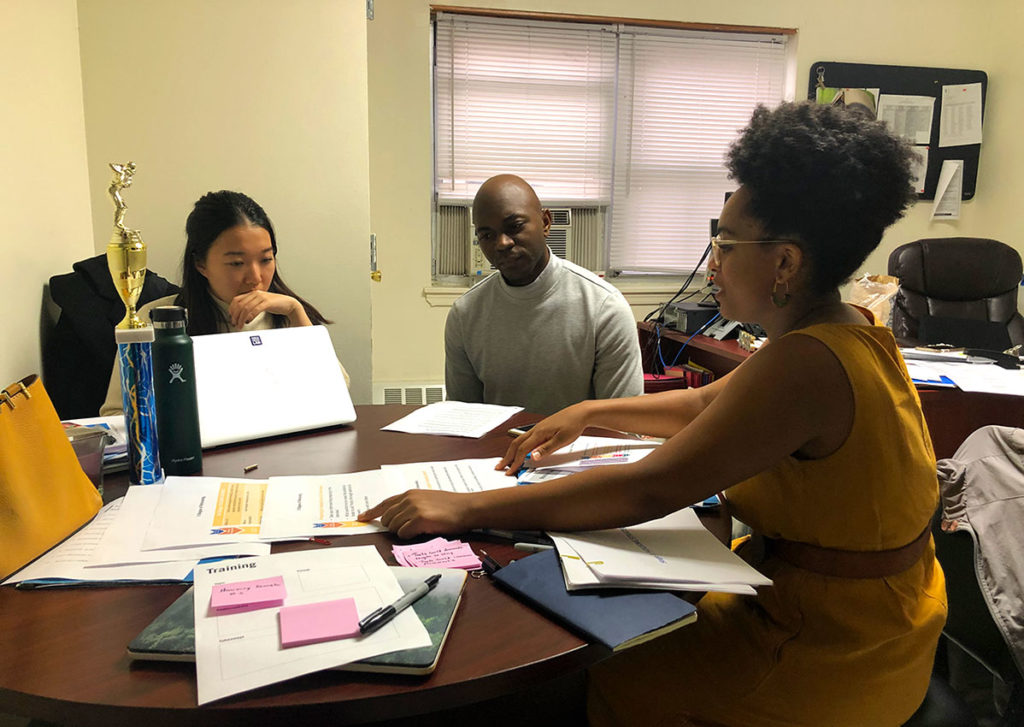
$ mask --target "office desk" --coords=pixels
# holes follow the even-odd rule
[[[1024,397],[993,394],[964,392],[957,389],[918,388],[919,395],[937,459],[952,457],[966,437],[980,427],[992,424],[1024,428]],[[698,334],[687,345],[687,353],[679,359],[691,358],[695,362],[710,369],[718,376],[723,376],[744,361],[750,354],[739,346],[736,340],[719,341]],[[652,365],[656,360],[654,326],[647,322],[638,322],[639,339],[644,358],[644,371],[653,371]],[[669,363],[690,336],[663,327],[661,331],[662,355]]]
[[[602,648],[588,644],[483,579],[469,579],[436,672],[425,678],[323,671],[196,708],[195,668],[190,664],[132,662],[124,651],[127,643],[182,592],[180,585],[38,591],[0,590],[0,710],[61,723],[89,725],[225,725],[318,724],[352,725],[415,717],[416,726],[486,722],[492,727],[528,720],[529,701],[517,695],[575,674],[608,655]],[[355,426],[204,452],[204,475],[238,477],[246,465],[259,464],[249,477],[295,474],[328,474],[373,469],[383,464],[502,455],[510,440],[503,427],[479,440],[382,432],[380,427],[411,411],[415,406],[358,406]],[[395,564],[389,548],[398,540],[389,534],[335,537],[334,546],[373,543],[388,563]],[[504,544],[471,539],[476,550],[482,546],[501,563],[525,555]],[[122,495],[127,482],[123,476],[109,478],[105,486],[108,499]],[[306,543],[275,544],[275,551],[324,547]],[[472,718],[453,718],[451,713],[429,716],[441,710],[471,710]],[[511,421],[518,423],[539,419],[521,414]],[[484,718],[487,709],[501,711]]]

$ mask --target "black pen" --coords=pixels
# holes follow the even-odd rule
[[[392,604],[377,609],[361,620],[358,625],[361,633],[365,635],[371,633],[390,621],[400,612],[425,595],[436,586],[441,577],[441,574],[435,574],[426,579],[423,583],[404,595]]]
[[[489,575],[494,575],[492,574],[501,568],[501,567],[493,558],[486,553],[486,551],[481,550],[481,560],[484,571]]]

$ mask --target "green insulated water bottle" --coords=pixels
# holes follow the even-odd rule
[[[152,347],[153,373],[157,419],[157,431],[161,463],[167,475],[188,475],[201,472],[202,458],[192,342],[186,331],[186,310],[180,306],[159,306],[149,312],[156,337]]]

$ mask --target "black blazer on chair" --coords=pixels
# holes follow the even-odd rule
[[[43,378],[48,393],[61,419],[97,416],[99,408],[105,399],[115,355],[114,327],[124,317],[125,308],[118,295],[110,275],[105,255],[99,255],[73,264],[74,272],[50,277],[49,294],[60,310],[55,326],[43,334]],[[178,292],[179,288],[154,272],[147,271],[138,305]]]

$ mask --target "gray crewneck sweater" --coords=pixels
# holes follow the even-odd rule
[[[525,286],[509,286],[500,274],[493,274],[455,301],[448,315],[445,332],[447,398],[455,400],[521,406],[534,413],[549,414],[584,399],[632,396],[643,393],[643,380],[636,324],[627,302],[616,288],[587,270],[551,255],[548,264],[535,281]]]

